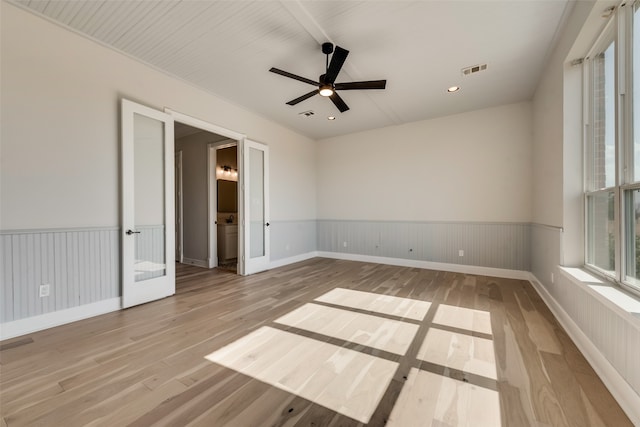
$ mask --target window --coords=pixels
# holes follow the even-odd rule
[[[640,0],[630,6],[621,6],[604,30],[585,61],[585,124],[585,192],[586,240],[585,257],[587,267],[600,273],[635,291],[640,293]]]

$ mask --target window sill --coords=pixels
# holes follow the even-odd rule
[[[612,283],[595,276],[581,268],[563,267],[560,266],[559,269],[563,275],[573,282],[584,287],[599,300],[609,307],[615,312],[628,319],[640,329],[640,298],[626,291],[620,287]]]

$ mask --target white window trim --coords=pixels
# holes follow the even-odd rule
[[[584,220],[584,249],[585,269],[607,281],[612,282],[635,295],[640,296],[640,277],[636,281],[639,286],[631,285],[626,278],[627,254],[625,191],[640,189],[640,182],[632,182],[633,174],[633,98],[626,93],[632,94],[631,84],[633,75],[632,64],[633,10],[638,0],[633,4],[623,5],[617,8],[597,38],[584,61],[583,72],[584,107],[583,112],[584,136],[584,169],[583,173],[584,183],[583,198]],[[615,81],[614,85],[615,101],[615,182],[613,187],[590,189],[589,174],[593,156],[592,126],[594,114],[591,93],[593,86],[590,58],[604,49],[612,39],[615,44]],[[589,249],[591,245],[589,238],[589,219],[588,198],[594,194],[614,192],[614,274],[593,264],[589,264]]]

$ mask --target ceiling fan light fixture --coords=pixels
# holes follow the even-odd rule
[[[333,95],[334,91],[332,85],[328,84],[323,84],[325,85],[321,85],[319,90],[319,94],[324,97],[328,97],[332,95]]]
[[[336,83],[335,82],[349,53],[349,51],[338,46],[334,46],[330,43],[324,43],[322,46],[323,51],[327,56],[327,65],[324,74],[320,75],[317,81],[300,76],[272,67],[269,71],[283,76],[289,78],[314,86],[314,90],[285,103],[288,105],[293,106],[316,95],[329,98],[338,110],[343,113],[349,110],[348,106],[340,96],[337,91],[350,90],[385,89],[386,85],[386,80],[378,80]],[[331,60],[329,62],[329,56],[332,52]]]

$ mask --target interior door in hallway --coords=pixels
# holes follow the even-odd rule
[[[170,115],[142,105],[123,99],[121,112],[122,116],[122,269],[123,280],[122,303],[124,308],[166,297],[175,294],[175,261],[174,184],[173,119]]]
[[[268,146],[249,140],[244,140],[243,159],[244,213],[243,217],[244,229],[244,274],[251,274],[268,269],[270,256],[269,189],[269,155]]]

